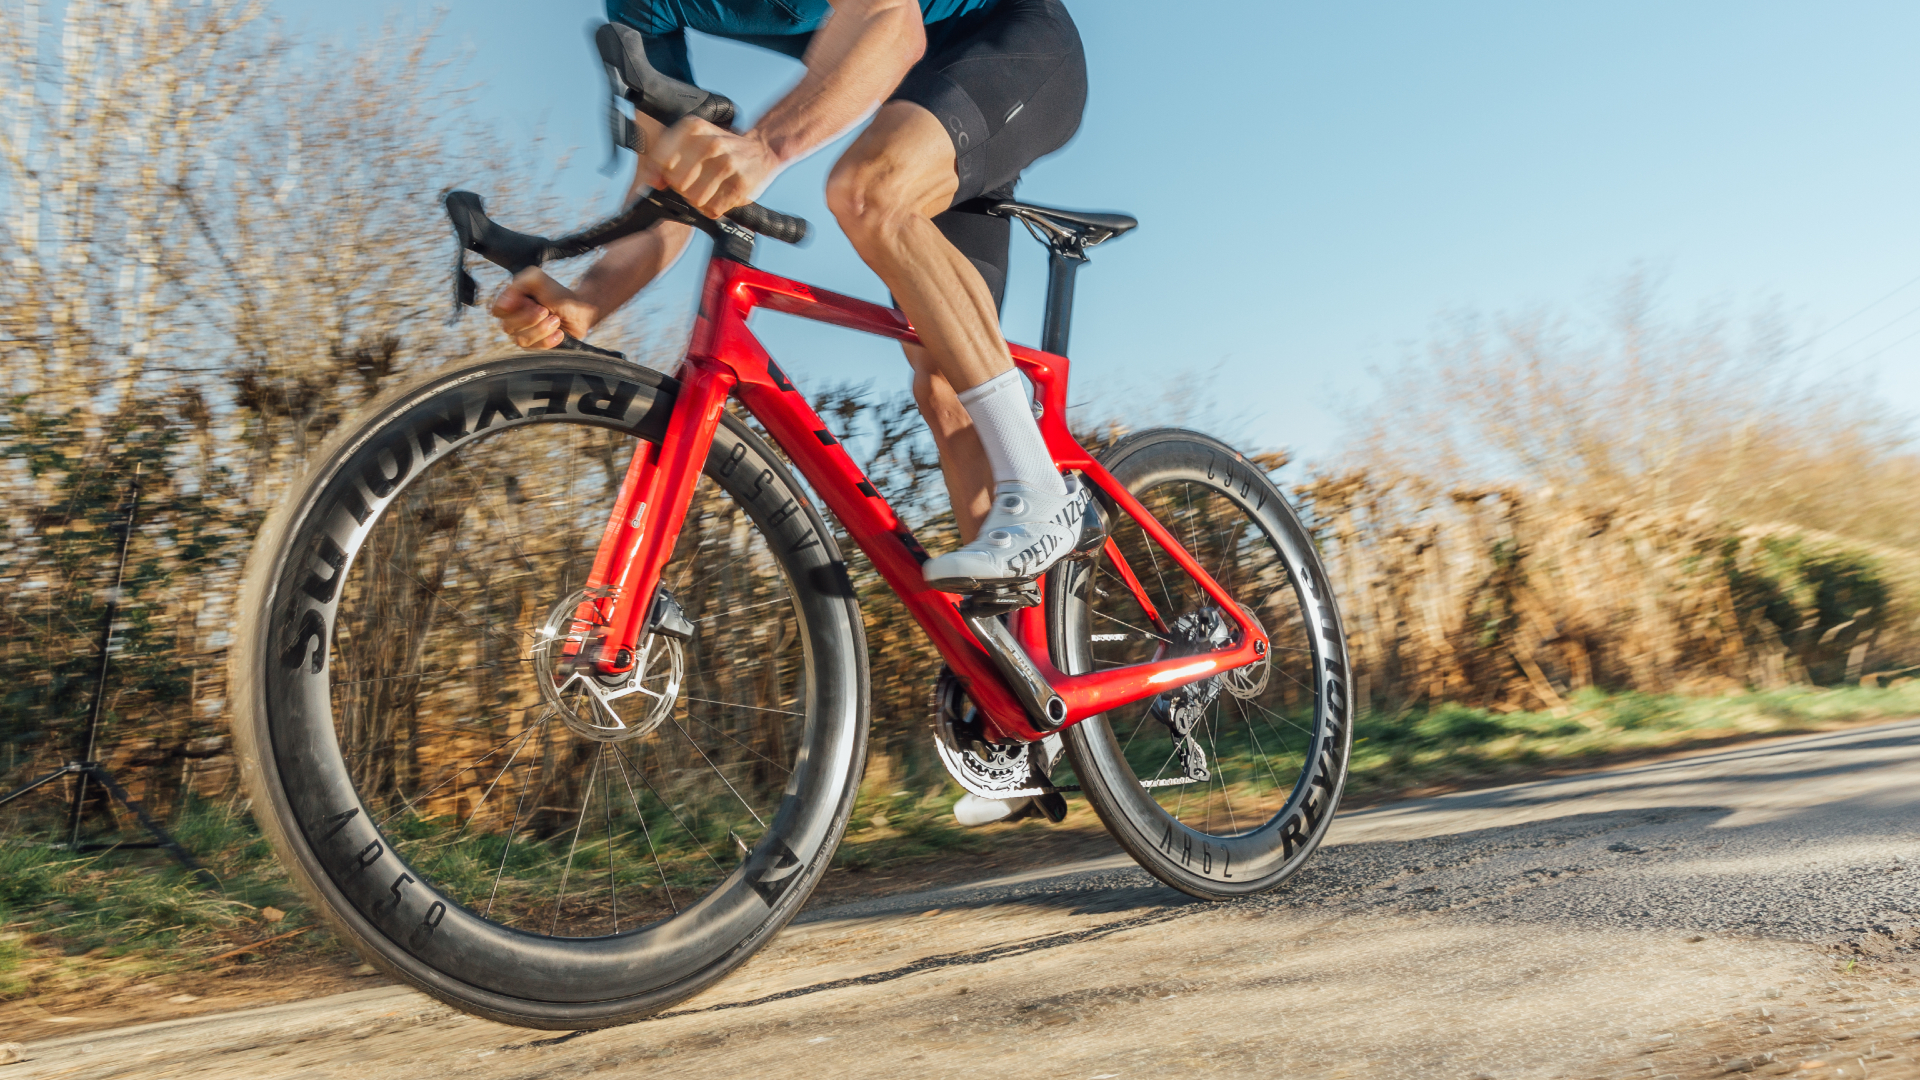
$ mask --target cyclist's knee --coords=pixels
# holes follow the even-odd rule
[[[919,107],[896,102],[884,107],[874,123],[835,164],[827,183],[827,205],[854,244],[882,242],[899,235],[899,227],[914,217],[929,218],[949,205],[957,184],[948,138],[936,120]]]
[[[891,233],[903,219],[916,211],[898,183],[892,181],[884,162],[869,158],[853,161],[843,158],[835,167],[829,178],[826,193],[827,204],[842,229],[858,247],[866,240],[883,238]]]

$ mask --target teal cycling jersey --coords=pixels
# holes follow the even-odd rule
[[[707,34],[741,40],[807,34],[821,27],[831,12],[829,0],[608,0],[608,20],[625,23],[647,35],[665,35],[688,29]],[[925,23],[930,24],[991,8],[998,0],[919,0]]]

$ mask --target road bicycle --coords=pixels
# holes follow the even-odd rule
[[[500,228],[471,193],[447,197],[461,247],[513,271],[581,253],[665,219],[687,223],[713,239],[690,345],[671,376],[571,339],[560,349],[470,360],[393,390],[333,436],[264,527],[248,564],[232,668],[234,724],[254,809],[290,873],[336,930],[378,968],[465,1011],[521,1026],[581,1029],[634,1021],[704,989],[755,954],[806,902],[847,830],[865,763],[869,651],[842,542],[856,544],[945,659],[932,708],[938,751],[963,789],[990,798],[1031,798],[1055,821],[1077,791],[1127,852],[1164,883],[1200,898],[1227,899],[1272,889],[1299,869],[1322,839],[1342,790],[1351,735],[1347,660],[1339,616],[1310,534],[1263,469],[1215,438],[1182,429],[1141,430],[1091,452],[1067,426],[1067,343],[1075,274],[1090,248],[1133,227],[1133,218],[1000,201],[982,209],[1019,220],[1051,249],[1043,349],[1011,345],[1056,464],[1095,494],[1082,544],[1032,584],[963,598],[927,587],[920,543],[748,327],[758,309],[915,343],[902,312],[769,274],[751,264],[755,234],[798,240],[806,223],[755,205],[709,220],[671,192],[653,192],[602,223],[553,241]],[[691,114],[727,124],[730,102],[647,69],[634,39],[603,28],[599,39],[616,94],[666,124]],[[475,287],[460,265],[457,289],[470,304]]]

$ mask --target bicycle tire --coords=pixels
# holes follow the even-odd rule
[[[1175,428],[1134,433],[1101,453],[1100,462],[1161,521],[1241,604],[1258,615],[1272,642],[1265,671],[1251,669],[1195,684],[1191,697],[1176,699],[1178,691],[1082,721],[1064,732],[1067,753],[1085,796],[1113,837],[1144,869],[1176,889],[1206,900],[1226,899],[1272,890],[1300,870],[1326,833],[1344,786],[1352,732],[1345,639],[1327,577],[1308,532],[1276,486],[1246,458],[1212,437]],[[1102,554],[1087,562],[1063,562],[1048,572],[1049,647],[1055,664],[1068,674],[1154,658],[1172,648],[1202,649],[1192,641],[1168,642],[1179,627],[1201,625],[1210,601],[1163,556],[1158,556],[1136,524],[1108,508],[1114,536],[1168,630],[1157,629]],[[1172,765],[1181,752],[1174,727],[1154,713],[1183,700],[1198,718],[1188,722],[1212,772],[1204,782]],[[1240,679],[1227,693],[1225,679]]]
[[[487,570],[458,564],[414,607],[455,611],[405,623],[382,581],[418,578],[420,550],[454,551],[511,511],[521,531],[495,527],[503,546],[536,537],[566,552],[568,574],[581,574],[611,502],[525,493],[522,474],[495,475],[475,463],[537,459],[500,456],[590,445],[600,455],[573,468],[552,452],[536,461],[567,490],[615,490],[634,440],[659,441],[678,388],[668,375],[574,352],[546,352],[468,363],[397,387],[333,435],[263,529],[247,566],[231,669],[235,738],[254,812],[293,879],[340,937],[380,970],[466,1012],[513,1025],[553,1029],[597,1028],[638,1020],[702,990],[745,961],[796,914],[829,865],[847,824],[864,764],[869,695],[866,647],[857,602],[832,532],[776,454],[740,420],[724,414],[672,566],[701,567],[687,596],[725,593],[702,575],[751,575],[774,598],[716,628],[689,609],[698,632],[685,649],[716,640],[714,662],[687,673],[649,734],[614,745],[576,736],[552,703],[460,711],[484,680],[447,675],[444,713],[401,743],[348,731],[378,680],[353,678],[407,648],[417,654],[402,685],[424,686],[428,658],[466,655],[495,682],[540,668],[498,642],[531,640],[522,614],[474,621],[459,609]],[[731,678],[739,669],[755,675],[774,707],[770,739],[791,739],[785,752],[737,737],[735,702],[716,702],[711,723],[692,710],[699,679]],[[583,827],[604,813],[611,933],[603,901],[569,894]],[[526,584],[564,578],[528,556],[515,612],[572,609]],[[674,729],[712,770],[662,794],[654,780],[679,783],[660,761],[693,761]],[[497,848],[501,862],[484,907],[464,870]],[[547,927],[545,904],[575,792],[583,792]],[[746,810],[670,804],[683,791],[718,792],[723,785]],[[775,631],[793,639],[730,664],[724,647]],[[462,763],[489,740],[516,730],[519,749]],[[644,833],[659,885],[621,860],[638,846]],[[709,755],[707,726],[758,757]],[[402,747],[429,766],[382,764],[368,749]],[[742,547],[724,562],[701,547],[715,536]],[[511,816],[490,798],[505,784],[520,792]],[[669,827],[680,823],[710,868]],[[488,668],[486,647],[504,657]],[[624,881],[629,925],[621,925]]]

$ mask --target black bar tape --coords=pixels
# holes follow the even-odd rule
[[[796,244],[805,239],[810,227],[805,219],[771,210],[756,203],[751,203],[728,212],[726,216],[734,222],[759,234],[790,244]]]

